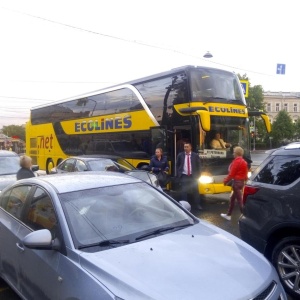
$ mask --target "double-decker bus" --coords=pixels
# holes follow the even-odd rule
[[[26,126],[26,154],[32,157],[34,163],[47,172],[62,161],[65,157],[86,154],[112,154],[119,155],[125,158],[138,168],[144,168],[149,162],[150,158],[154,153],[156,147],[162,148],[170,161],[171,169],[171,178],[170,189],[176,189],[176,159],[178,152],[182,150],[180,141],[184,140],[191,142],[194,151],[198,153],[201,159],[201,175],[199,179],[199,193],[204,194],[211,194],[229,191],[230,187],[223,186],[223,178],[228,172],[228,167],[233,158],[233,146],[240,145],[245,151],[244,157],[250,161],[250,147],[249,116],[261,116],[265,122],[267,131],[270,131],[270,123],[266,114],[258,111],[249,112],[247,106],[239,79],[234,73],[214,68],[193,66],[185,66],[161,73],[128,82],[31,109],[30,119]],[[225,149],[212,149],[210,143],[216,132],[220,133],[224,140],[230,142],[232,147]]]

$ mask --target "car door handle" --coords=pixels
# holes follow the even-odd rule
[[[23,246],[22,246],[18,243],[16,243],[17,248],[23,252],[25,250]]]

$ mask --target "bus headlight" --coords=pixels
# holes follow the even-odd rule
[[[251,177],[252,173],[252,171],[250,169],[248,172],[248,179]]]
[[[200,184],[210,184],[214,182],[214,180],[212,176],[208,174],[202,174],[199,178],[198,180]]]

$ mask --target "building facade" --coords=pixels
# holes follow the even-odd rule
[[[300,92],[271,92],[267,91],[269,92],[264,92],[264,98],[265,110],[270,119],[271,123],[274,121],[279,111],[284,110],[286,110],[294,122],[296,122],[300,116]]]

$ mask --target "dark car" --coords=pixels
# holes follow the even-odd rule
[[[0,191],[7,186],[15,181],[16,181],[16,174],[20,168],[20,158],[18,154],[12,151],[2,150],[0,150]]]
[[[239,221],[240,232],[242,239],[264,254],[274,265],[287,292],[295,298],[300,300],[300,143],[294,143],[274,150],[254,172],[244,188],[244,205],[243,214]]]
[[[50,174],[62,173],[75,172],[98,171],[114,171],[127,174],[136,177],[145,181],[160,189],[161,189],[156,175],[149,172],[145,170],[139,170],[137,169],[125,159],[119,156],[109,155],[84,155],[71,157],[64,160],[56,167],[55,167],[50,170]]]
[[[255,299],[268,300],[286,300],[286,296],[274,267],[257,251],[236,237],[209,223],[195,217],[178,202],[149,184],[131,176],[115,172],[82,172],[42,176],[19,181],[2,191],[0,196],[0,275],[24,299],[42,300],[46,299],[115,300],[165,300],[198,299],[221,300]]]

